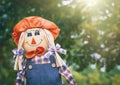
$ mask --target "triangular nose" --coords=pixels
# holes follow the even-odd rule
[[[31,44],[36,44],[36,42],[34,38],[32,38]]]

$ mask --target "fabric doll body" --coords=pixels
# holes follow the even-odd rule
[[[17,85],[24,85],[23,82],[24,82],[23,78],[26,77],[26,83],[28,85],[65,85],[62,83],[61,76],[61,75],[65,77],[66,79],[70,84],[71,85],[76,85],[76,84],[73,78],[69,68],[68,69],[67,65],[65,65],[61,67],[57,67],[55,59],[55,55],[54,52],[49,51],[47,52],[42,56],[41,57],[37,56],[33,57],[35,58],[29,59],[29,57],[26,61],[26,64],[25,69],[17,73],[20,75],[17,75],[16,84]],[[22,74],[24,75],[21,75]],[[26,76],[25,75],[26,73]]]
[[[57,36],[59,34],[59,30],[57,26],[54,23],[37,16],[31,16],[33,17],[28,17],[22,20],[14,27],[13,38],[15,42],[18,46],[18,50],[16,52],[14,51],[16,57],[15,58],[15,65],[14,67],[15,71],[18,67],[20,71],[17,73],[16,84],[17,85],[24,85],[24,78],[26,74],[26,84],[29,85],[62,85],[61,75],[65,77],[66,79],[70,84],[71,85],[76,85],[69,68],[67,66],[58,54],[58,52],[65,54],[66,52],[65,50],[60,47],[60,45],[56,45],[55,47],[54,40]],[[22,59],[23,57],[21,53],[21,49],[24,49],[26,56],[26,61],[23,61]]]

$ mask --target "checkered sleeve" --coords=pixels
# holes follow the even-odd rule
[[[75,80],[74,80],[69,68],[67,66],[63,66],[59,68],[59,73],[63,76],[64,76],[66,80],[67,80],[70,85],[76,85],[76,84]]]
[[[18,71],[17,74],[15,85],[24,85],[24,79],[25,75],[26,63],[26,59],[23,63],[22,68],[23,66],[23,70]]]
[[[14,85],[24,85],[24,76],[25,72],[24,71],[20,71],[17,73],[16,84]]]

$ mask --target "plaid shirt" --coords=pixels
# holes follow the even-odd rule
[[[59,67],[59,73],[63,76],[64,76],[66,80],[67,80],[70,85],[76,85],[75,80],[74,80],[69,68],[68,67],[66,64],[65,66]],[[45,64],[50,63],[50,58],[49,60],[50,55],[53,55],[51,54],[53,53],[49,52],[47,53],[43,56],[41,57],[35,56],[32,60],[33,63],[38,64]],[[24,71],[25,67],[26,66],[23,66],[23,70],[17,73],[16,84],[17,85],[24,85],[24,81],[25,69]]]

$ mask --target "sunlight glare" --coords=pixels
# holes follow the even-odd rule
[[[63,0],[62,3],[62,5],[67,5],[71,3],[73,1],[71,0]]]
[[[85,3],[87,7],[91,7],[96,5],[97,4],[97,0],[84,0]]]

